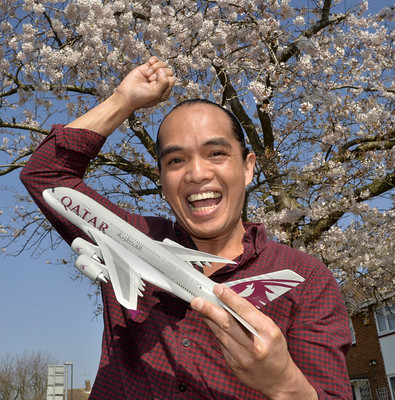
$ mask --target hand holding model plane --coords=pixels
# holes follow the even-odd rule
[[[282,391],[281,399],[317,399],[316,391],[309,385],[306,379],[293,361],[287,349],[286,340],[278,327],[272,320],[246,300],[224,285],[215,285],[214,292],[222,302],[232,309],[255,328],[259,337],[252,335],[226,311],[205,300],[196,298],[192,301],[191,306],[202,314],[206,322],[213,332],[219,343],[228,365],[234,374],[246,385],[264,394],[270,399],[275,399]],[[299,397],[302,386],[304,395]]]

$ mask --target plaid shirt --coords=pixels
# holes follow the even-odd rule
[[[136,400],[167,399],[264,399],[263,395],[247,387],[234,377],[227,365],[215,338],[200,316],[184,301],[148,283],[143,297],[139,298],[138,309],[144,312],[132,321],[128,312],[117,302],[111,284],[102,284],[104,328],[101,361],[90,399],[131,399]],[[265,306],[262,310],[279,326],[287,341],[291,356],[318,393],[320,399],[352,399],[344,357],[350,345],[350,338],[347,314],[337,285],[328,268],[310,256],[283,245],[268,240],[264,226],[260,224],[247,224],[243,241],[244,253],[235,260],[238,264],[224,267],[210,277],[217,282],[224,282],[289,268],[305,278],[305,282]],[[167,237],[185,246],[196,248],[190,237],[178,224],[162,218],[133,215],[124,211],[83,183],[82,179],[89,161],[97,155],[105,139],[94,132],[55,125],[52,132],[39,147],[21,173],[21,178],[33,198],[52,224],[68,243],[78,236],[83,236],[79,229],[54,213],[43,200],[41,194],[45,188],[60,186],[72,187],[88,195],[154,239],[161,240]]]

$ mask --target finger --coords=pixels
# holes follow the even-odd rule
[[[163,69],[161,68],[165,69],[168,68],[167,63],[163,61],[159,61],[159,59],[157,62],[151,65],[151,68],[154,72],[158,70],[159,69]]]
[[[147,63],[148,65],[149,66],[150,66],[158,62],[159,61],[158,57],[154,56],[150,57],[150,58]]]
[[[214,288],[214,292],[220,300],[233,310],[253,327],[254,327],[262,340],[255,340],[254,336],[252,351],[260,358],[265,356],[269,347],[282,346],[286,346],[285,338],[279,327],[275,324],[273,320],[262,312],[257,309],[248,301],[237,294],[230,288],[224,285],[216,285]]]
[[[208,301],[197,298],[191,301],[191,307],[200,312],[207,324],[213,332],[216,338],[227,348],[231,347],[232,341],[234,341],[244,346],[248,346],[251,339],[248,331],[234,318],[224,309],[215,305]]]
[[[172,75],[170,75],[166,74],[162,68],[155,73],[147,78],[150,84],[154,84],[158,82],[161,78],[162,79],[172,78]],[[170,79],[169,82],[170,84]]]
[[[162,93],[160,101],[164,101],[168,99],[170,96],[171,91],[174,85],[174,80],[171,78],[166,78],[166,84],[163,85],[162,89]]]
[[[147,78],[153,74],[154,72],[152,68],[152,66],[159,62],[159,60],[156,56],[152,56],[144,65],[143,63],[141,71],[145,74]]]
[[[163,99],[167,99],[169,97],[172,90],[175,84],[175,81],[173,77],[169,77],[168,80],[169,84],[167,88],[163,94]]]
[[[219,308],[206,301],[199,299],[194,299],[191,304],[193,308],[199,311],[203,316],[204,321],[212,331],[218,342],[224,357],[231,369],[237,369],[240,365],[247,366],[253,361],[256,355],[260,360],[264,354],[261,341],[256,341],[254,336],[242,326],[231,315],[221,308]]]
[[[216,285],[214,288],[214,292],[219,299],[228,306],[240,316],[244,319],[251,324],[253,324],[257,317],[259,312],[259,317],[266,317],[263,313],[259,311],[248,301],[240,296],[230,288],[225,285]]]
[[[164,68],[160,67],[162,68],[157,69],[154,73],[149,76],[148,77],[148,81],[151,83],[155,82],[161,78],[173,77],[173,71],[169,68]]]
[[[260,339],[258,342],[256,340],[252,341],[257,343],[268,335],[271,338],[277,337],[280,329],[274,323],[272,319],[259,310],[252,304],[225,285],[216,285],[214,288],[214,292],[224,305],[228,306],[232,310],[247,323],[251,327],[245,326],[255,336]]]
[[[164,69],[162,68],[158,70],[156,74],[155,74],[157,79],[155,81],[151,81],[150,84],[155,86],[155,91],[157,91],[161,94],[160,98],[160,102],[166,100],[169,96],[172,89],[174,87],[175,81],[172,75],[173,75],[171,69]]]
[[[159,61],[149,66],[145,73],[146,73],[147,79],[148,77],[151,81],[153,78],[156,79],[156,75],[160,72],[159,71],[163,70],[168,74],[166,75],[171,75],[173,74],[170,68],[168,68],[166,63],[164,62]]]

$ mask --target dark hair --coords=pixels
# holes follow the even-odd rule
[[[159,135],[161,127],[165,119],[175,110],[182,107],[188,106],[192,106],[198,104],[202,104],[211,105],[216,107],[225,112],[230,119],[232,127],[233,132],[235,137],[240,144],[243,160],[246,160],[247,156],[250,152],[246,145],[244,134],[242,127],[239,121],[234,114],[225,108],[220,105],[216,103],[205,99],[196,98],[194,99],[190,99],[183,101],[177,105],[165,116],[160,125],[157,133],[156,148],[156,152],[158,159],[158,165],[159,171],[161,167],[160,162],[160,144]]]

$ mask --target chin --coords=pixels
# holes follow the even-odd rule
[[[211,227],[207,228],[208,229],[201,228],[197,228],[187,229],[191,236],[195,238],[200,239],[207,240],[214,239],[221,235],[221,230],[217,229],[213,229],[212,225]]]

